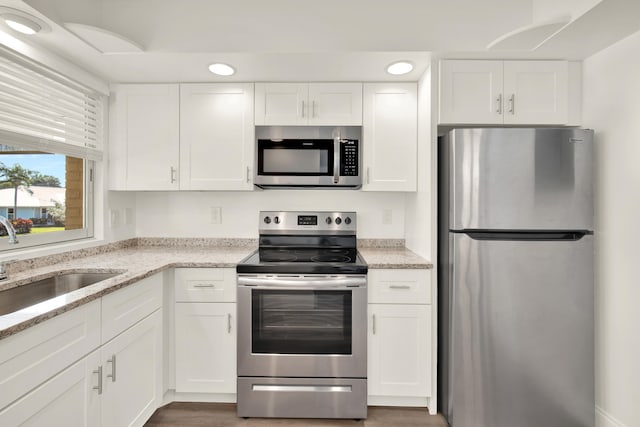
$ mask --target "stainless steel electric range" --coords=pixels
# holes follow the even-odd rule
[[[356,212],[260,212],[259,249],[237,265],[238,281],[238,417],[317,418],[366,418],[367,412],[367,265],[358,253],[356,246]]]

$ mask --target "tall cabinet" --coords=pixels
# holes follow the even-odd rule
[[[180,190],[252,190],[253,148],[254,144],[253,105],[253,83],[230,84],[226,83],[212,84],[180,84]]]
[[[364,83],[363,132],[363,157],[364,181],[362,189],[366,191],[417,191],[417,133],[418,123],[417,100],[417,83]]]
[[[179,86],[175,84],[132,84],[130,85],[112,85],[110,94],[109,147],[109,179],[110,189],[119,190],[178,190],[179,144]]]

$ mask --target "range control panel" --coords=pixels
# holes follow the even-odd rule
[[[314,211],[305,212],[291,211],[262,211],[260,214],[260,221],[259,230],[260,234],[271,233],[275,232],[284,234],[288,233],[297,234],[303,233],[308,234],[325,234],[335,232],[342,234],[356,234],[356,212]]]

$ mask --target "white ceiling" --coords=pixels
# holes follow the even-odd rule
[[[543,58],[581,59],[610,44],[640,29],[640,0],[320,0],[0,0],[0,5],[24,10],[46,20],[53,27],[50,33],[33,35],[31,40],[111,82],[306,81],[417,80],[434,57]],[[568,17],[569,24],[532,52],[530,47],[505,51],[486,50],[491,42],[503,36],[559,17]],[[385,65],[400,59],[409,59],[417,68],[407,76],[393,77],[384,72]],[[224,78],[211,75],[206,68],[211,62],[227,62],[237,69],[237,75]],[[115,49],[131,48],[129,53],[103,53],[93,45],[110,40]],[[2,24],[1,30],[19,36]],[[91,40],[91,32],[100,38]]]

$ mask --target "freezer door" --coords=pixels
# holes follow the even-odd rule
[[[462,233],[451,233],[450,238],[452,261],[449,308],[450,318],[448,367],[447,372],[449,389],[443,398],[448,399],[447,417],[453,427],[594,427],[594,316],[593,235],[587,235],[576,241],[514,241],[476,240]]]
[[[457,129],[450,132],[445,149],[449,150],[450,213],[449,228],[453,230],[474,229],[557,230],[593,230],[593,202],[592,175],[593,131],[583,129],[564,129],[491,128],[487,129]]]

